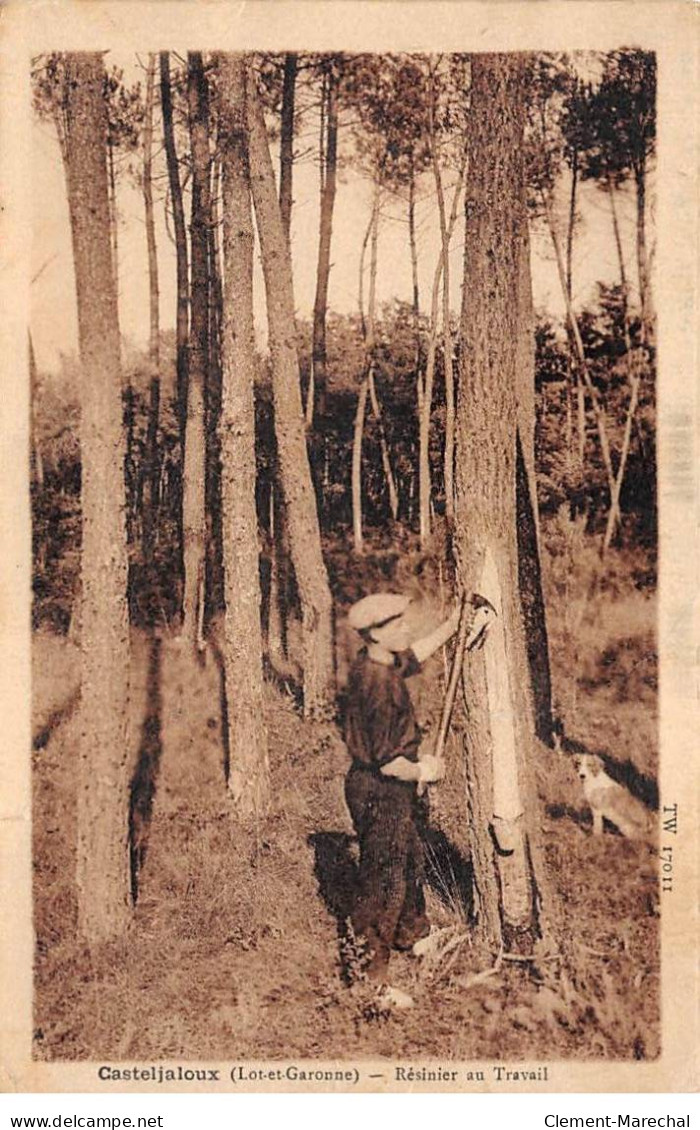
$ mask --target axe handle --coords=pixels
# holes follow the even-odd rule
[[[445,745],[455,701],[463,661],[466,642],[476,614],[477,610],[463,595],[461,605],[460,620],[457,637],[448,684],[444,700],[440,724],[434,750],[434,756],[439,759],[443,758]]]

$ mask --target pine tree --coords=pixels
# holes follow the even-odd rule
[[[65,55],[65,164],[76,279],[81,367],[82,559],[81,657],[82,665],[78,797],[77,881],[80,929],[91,945],[110,938],[124,930],[129,918],[127,734],[127,707],[129,691],[129,643],[124,468],[125,441],[122,427],[120,350],[106,160],[108,126],[102,58],[98,52]]]

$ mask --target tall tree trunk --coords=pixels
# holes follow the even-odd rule
[[[579,465],[583,470],[585,459],[586,431],[586,421],[585,388],[584,383],[581,379],[578,367],[576,365],[575,370],[576,398],[578,453]]]
[[[569,299],[572,300],[573,289],[573,246],[576,215],[576,208],[578,181],[578,148],[575,148],[571,160],[571,184],[569,198],[569,208],[567,230],[566,255],[566,283]]]
[[[483,592],[499,613],[482,650],[466,659],[463,683],[467,709],[465,750],[470,830],[480,940],[496,953],[504,942],[526,946],[538,928],[531,861],[538,820],[532,777],[534,750],[533,711],[519,587],[516,490],[519,413],[524,410],[518,364],[523,362],[525,346],[518,343],[526,329],[521,320],[522,257],[524,252],[525,183],[522,153],[524,120],[523,74],[520,62],[511,56],[485,55],[473,57],[468,150],[469,177],[466,203],[465,270],[461,324],[461,371],[457,420],[456,547],[460,586],[465,593]],[[501,851],[495,852],[490,830]]]
[[[219,206],[222,173],[221,162],[217,157],[212,163],[209,232],[209,323],[208,340],[209,350],[208,373],[208,436],[211,450],[207,453],[212,466],[212,478],[215,489],[212,501],[215,506],[220,506],[219,495],[219,454],[218,433],[222,395],[223,290],[220,239],[220,222]]]
[[[578,368],[588,392],[596,422],[603,462],[606,472],[610,493],[610,505],[613,523],[617,521],[619,511],[614,492],[615,475],[613,470],[605,412],[597,390],[590,375],[577,319],[567,291],[564,259],[556,229],[551,202],[547,194],[543,191],[542,200],[550,236],[554,250],[562,292],[565,300],[569,330],[576,351]]]
[[[127,499],[126,522],[128,544],[133,544],[136,539],[136,531],[141,509],[139,502],[139,471],[136,460],[134,443],[136,420],[136,401],[134,388],[129,375],[122,370],[122,407],[126,441],[124,470],[127,484]],[[108,189],[111,256],[114,289],[117,296],[117,326],[120,334],[119,313],[119,235],[118,226],[119,222],[117,198],[115,160],[114,156],[115,144],[111,138],[108,125],[107,147]],[[120,358],[121,356],[121,333],[120,335]]]
[[[626,325],[628,317],[628,297],[629,291],[620,229],[615,196],[616,191],[612,179],[608,178],[607,185],[608,195],[610,204],[614,238],[618,260],[623,300],[623,317]]]
[[[201,53],[192,51],[188,55],[187,93],[189,127],[192,153],[191,270],[191,320],[185,451],[183,478],[183,551],[184,575],[183,608],[183,633],[192,646],[201,649],[203,645],[202,632],[204,605],[206,541],[206,454],[205,403],[209,354],[209,239],[210,201],[209,184],[208,91]]]
[[[118,210],[116,188],[116,176],[114,156],[114,144],[108,140],[107,147],[109,178],[109,202],[112,255],[112,265],[115,291],[118,299],[119,285],[119,258],[118,251],[119,243],[118,220]],[[119,326],[119,314],[117,306],[117,323]]]
[[[354,552],[358,555],[362,554],[364,549],[362,510],[362,450],[367,398],[369,385],[369,379],[366,375],[361,382],[356,408],[354,424],[351,478],[353,529],[353,542]]]
[[[280,150],[280,179],[279,198],[282,223],[287,239],[290,240],[293,197],[292,192],[293,170],[294,115],[295,111],[295,90],[298,58],[296,53],[285,53],[281,121]]]
[[[375,186],[371,218],[363,246],[361,260],[363,260],[367,241],[370,236],[370,275],[367,316],[365,320],[362,293],[360,297],[365,355],[365,371],[358,395],[354,426],[351,481],[354,545],[355,553],[360,554],[364,550],[362,504],[362,452],[367,396],[372,390],[375,415],[379,415],[373,378],[375,341],[376,287],[378,252],[378,238],[381,186],[378,179]],[[391,498],[393,480],[383,428],[380,432],[383,466]],[[361,262],[360,281],[362,285],[363,270]]]
[[[455,191],[449,224],[447,220],[444,190],[437,145],[436,123],[437,96],[433,74],[428,105],[428,133],[431,159],[436,188],[441,238],[443,343],[444,355],[444,375],[446,406],[444,467],[445,514],[451,524],[454,518],[454,447],[455,427],[453,353],[450,317],[451,296],[449,247],[452,233],[456,219],[458,202],[466,166],[462,163],[457,187]]]
[[[437,148],[434,97],[429,106],[429,142],[438,203],[441,239],[441,251],[435,275],[431,316],[432,328],[425,384],[420,387],[419,429],[421,438],[419,471],[420,493],[420,531],[422,543],[426,541],[430,533],[430,497],[429,432],[437,334],[437,304],[439,281],[442,274],[442,305],[446,410],[444,466],[445,512],[451,522],[454,517],[454,440],[455,432],[453,350],[450,320],[450,306],[451,298],[449,250],[456,219],[466,164],[461,164],[458,181],[455,188],[449,220],[447,216],[444,189]]]
[[[256,500],[255,412],[254,405],[255,351],[253,303],[253,259],[254,237],[251,203],[245,104],[245,65],[240,55],[221,55],[218,62],[223,180],[225,298],[223,332],[223,387],[221,425],[223,478],[222,485],[225,613],[225,642],[224,661],[228,727],[229,787],[243,819],[257,816],[265,809],[269,796],[269,765],[263,706],[262,646]]]
[[[287,589],[287,547],[285,543],[282,510],[279,488],[274,480],[274,471],[272,471],[272,481],[270,485],[269,510],[269,538],[270,568],[267,631],[267,644],[269,658],[272,664],[286,665],[288,653],[288,642],[286,618],[284,614],[286,610],[284,597]]]
[[[653,315],[650,290],[648,257],[646,243],[646,169],[644,159],[635,166],[636,212],[636,240],[642,328],[643,338],[645,342],[653,339]]]
[[[146,480],[147,490],[143,517],[144,557],[147,568],[152,564],[157,518],[159,477],[158,431],[160,398],[160,346],[158,265],[153,200],[152,171],[153,115],[156,56],[150,53],[147,72],[143,151],[143,188],[148,260],[149,294],[149,358],[150,378],[148,419],[146,443]]]
[[[568,330],[569,346],[567,393],[567,452],[571,458],[573,429],[568,427],[569,421],[572,415],[570,404],[572,385],[575,390],[576,402],[577,436],[577,447],[579,474],[583,474],[585,447],[585,392],[577,361],[575,344],[569,326]],[[578,185],[578,148],[575,148],[571,160],[571,185],[569,197],[569,207],[566,246],[566,288],[569,304],[573,304],[573,251]]]
[[[445,267],[443,273],[443,329],[444,373],[446,408],[445,432],[444,471],[445,513],[451,526],[454,519],[454,462],[455,428],[454,369],[450,305],[451,307],[451,289],[449,269],[449,243],[445,253]]]
[[[420,387],[419,424],[419,529],[421,547],[425,549],[429,540],[431,531],[431,478],[429,445],[435,365],[437,349],[439,297],[440,283],[444,268],[444,255],[442,250],[439,255],[433,283],[431,306],[431,331],[428,347],[425,380]]]
[[[416,402],[418,426],[420,431],[423,415],[424,381],[422,370],[422,356],[420,314],[420,300],[418,274],[418,257],[415,224],[415,161],[412,149],[409,156],[409,185],[408,214],[409,244],[411,259],[412,281],[412,306],[414,345],[414,366],[416,386]]]
[[[223,293],[219,241],[219,204],[221,173],[220,159],[211,159],[210,196],[210,211],[208,227],[208,269],[209,291],[208,353],[205,415],[206,433],[206,512],[208,516],[207,561],[207,598],[214,603],[223,591],[223,576],[222,527],[220,422],[222,399],[222,357]]]
[[[42,489],[44,482],[44,466],[37,424],[38,390],[38,378],[36,360],[31,331],[28,335],[29,361],[31,410],[31,435],[34,460],[34,470],[37,486]]]
[[[185,427],[187,404],[189,312],[188,254],[185,215],[174,131],[169,52],[160,52],[161,105],[163,121],[164,142],[172,206],[176,251],[176,274],[177,296],[176,319],[176,344],[177,398],[182,448],[184,453]]]
[[[373,208],[367,228],[366,228],[361,249],[359,268],[358,295],[358,307],[360,318],[361,330],[363,339],[366,339],[367,331],[367,322],[364,304],[364,281],[366,249],[373,231],[374,225],[374,208]]]
[[[290,547],[302,611],[304,690],[304,711],[307,716],[324,716],[334,708],[334,677],[331,598],[321,544],[320,530],[307,450],[299,378],[291,258],[281,219],[262,107],[257,92],[252,71],[248,66],[246,78],[246,93],[248,117],[250,176],[266,288],[276,433]]]
[[[524,622],[536,734],[544,742],[549,745],[552,735],[552,694],[548,636],[540,560],[540,528],[536,478],[535,447],[536,396],[535,389],[535,323],[533,305],[528,217],[525,211],[521,218],[521,239],[518,288],[519,331],[516,344],[516,394],[517,406],[516,489],[519,593]]]
[[[371,363],[368,373],[368,389],[372,411],[378,427],[381,459],[389,500],[389,506],[392,519],[395,523],[398,516],[399,497],[384,426],[381,409],[376,390],[376,385],[374,377],[374,364]]]
[[[629,319],[628,296],[628,286],[613,184],[609,179],[608,184],[609,197],[620,275],[623,300],[623,323],[626,353],[626,364],[630,389],[630,398],[627,410],[623,438],[618,466],[611,492],[612,502],[608,515],[603,541],[602,556],[606,554],[612,542],[620,517],[620,498],[631,440],[632,428],[639,400],[641,376],[633,350]]]
[[[368,390],[368,376],[365,374],[359,389],[354,422],[351,476],[351,490],[354,552],[359,555],[363,552],[362,487],[362,450]],[[366,345],[368,330],[368,320],[365,313],[364,302],[364,268],[367,245],[374,233],[376,209],[378,208],[378,190],[377,188],[369,223],[365,232],[362,245],[360,259],[358,300],[362,334]],[[371,306],[375,300],[372,295]]]
[[[81,371],[81,502],[82,512],[81,717],[79,749],[77,879],[79,928],[91,946],[120,934],[128,924],[130,895],[128,836],[128,761],[129,633],[127,602],[127,557],[125,533],[124,443],[120,397],[121,373],[117,302],[110,234],[108,175],[106,158],[107,116],[103,93],[104,71],[100,53],[77,53],[66,56],[68,120],[66,171],[75,268]]]
[[[631,370],[629,376],[631,387],[630,399],[627,410],[617,473],[612,488],[612,498],[604,535],[601,556],[605,556],[612,542],[616,527],[615,515],[619,521],[620,509],[620,497],[630,448],[632,427],[639,400],[640,388],[640,375],[637,371]]]
[[[220,240],[220,226],[222,222],[219,207],[222,189],[222,167],[220,158],[216,157],[212,162],[209,237],[210,310],[209,337],[210,364],[215,368],[220,368],[223,326],[223,301],[222,264]]]
[[[399,500],[397,488],[379,402],[376,390],[374,353],[376,340],[376,285],[378,261],[378,244],[380,185],[377,186],[376,206],[373,211],[374,221],[372,232],[370,270],[369,305],[365,347],[367,362],[367,380],[369,397],[373,415],[377,423],[379,439],[381,462],[388,493],[390,511],[393,521],[397,520]]]
[[[330,259],[334,205],[336,196],[338,121],[338,80],[331,61],[326,76],[326,128],[325,157],[322,180],[320,210],[317,279],[313,318],[312,363],[314,395],[310,395],[307,404],[307,425],[311,424],[313,416],[314,396],[319,417],[323,421],[326,415],[327,359],[326,324],[331,263]]]
[[[413,148],[409,153],[408,209],[408,225],[412,280],[412,303],[415,343],[415,360],[416,368],[420,367],[420,302],[415,210],[415,195],[416,191],[415,174],[415,162]]]
[[[431,306],[431,331],[428,347],[425,381],[418,384],[419,417],[419,526],[421,542],[425,546],[430,535],[431,487],[429,452],[429,439],[438,334],[438,314],[441,278],[442,284],[443,334],[445,353],[445,373],[447,416],[446,425],[445,470],[446,508],[453,517],[453,506],[447,507],[447,493],[453,495],[454,431],[454,388],[452,364],[452,340],[449,322],[450,317],[449,248],[456,221],[465,168],[463,163],[454,193],[449,222],[446,216],[443,187],[439,168],[435,166],[441,224],[441,248],[434,277]],[[449,271],[445,285],[445,266]]]

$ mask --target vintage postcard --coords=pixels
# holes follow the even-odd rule
[[[183,3],[7,3],[0,18],[2,190],[2,655],[3,767],[2,1088],[24,1092],[221,1091],[687,1092],[698,1088],[697,440],[698,16],[691,3],[247,2]]]

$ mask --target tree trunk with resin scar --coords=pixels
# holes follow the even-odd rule
[[[517,508],[519,431],[522,459],[527,469],[530,447],[530,424],[524,418],[533,408],[524,386],[529,387],[534,342],[521,306],[524,263],[525,182],[523,162],[524,76],[519,59],[502,55],[482,55],[472,60],[472,99],[467,146],[469,178],[466,196],[465,275],[461,321],[461,369],[457,414],[455,545],[460,589],[467,594],[478,592],[492,603],[498,615],[481,650],[466,657],[463,684],[467,718],[464,738],[470,837],[476,896],[477,932],[481,944],[493,953],[503,947],[530,951],[542,927],[539,911],[537,860],[538,815],[532,768],[535,750],[534,715],[519,578],[518,512]]]

